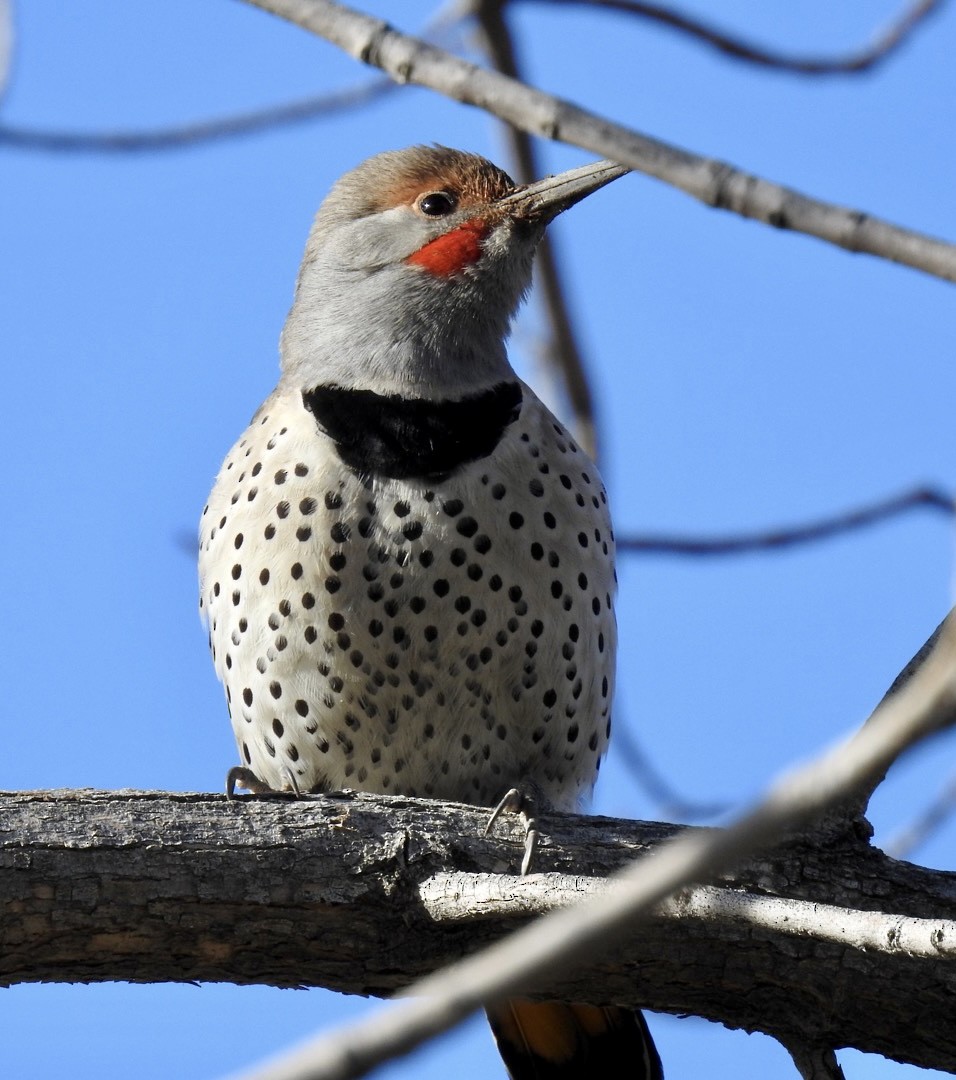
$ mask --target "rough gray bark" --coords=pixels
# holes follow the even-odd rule
[[[438,917],[424,898],[441,881],[448,909],[484,875],[514,874],[520,851],[520,829],[487,840],[480,835],[487,812],[459,805],[354,794],[293,800],[282,797],[235,801],[212,795],[68,791],[0,794],[0,981],[208,981],[323,986],[350,993],[382,995],[503,935],[548,905],[548,878],[540,878],[540,898],[490,906],[491,914]],[[541,992],[703,1016],[736,1027],[767,1032],[788,1045],[851,1046],[926,1067],[956,1071],[956,1025],[952,1024],[956,971],[951,948],[937,958],[915,957],[893,948],[864,951],[814,937],[676,913],[641,925],[626,944]],[[956,876],[895,861],[869,846],[862,830],[853,828],[793,840],[717,883],[737,895],[790,897],[853,909],[948,921],[956,917]],[[546,820],[537,871],[603,877],[677,831],[675,826],[556,815]]]

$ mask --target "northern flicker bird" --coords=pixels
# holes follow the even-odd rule
[[[374,156],[338,181],[320,208],[310,235],[281,342],[282,379],[229,454],[216,481],[201,522],[201,604],[242,763],[230,776],[251,790],[362,790],[497,805],[577,810],[592,788],[609,736],[615,657],[613,536],[604,486],[593,462],[511,367],[504,347],[513,314],[530,284],[534,248],[552,218],[627,170],[602,161],[522,187],[482,157],[441,147],[418,147]],[[660,1078],[659,1060],[640,1013],[623,1008],[520,1001],[488,1010],[498,1045],[513,1080],[546,1078]]]

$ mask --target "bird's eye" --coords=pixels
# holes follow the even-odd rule
[[[452,194],[445,191],[437,191],[424,194],[418,201],[418,208],[425,216],[439,217],[447,215],[453,212],[457,205],[457,198]]]

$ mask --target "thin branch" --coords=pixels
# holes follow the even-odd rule
[[[928,841],[956,812],[956,773],[953,773],[946,782],[936,798],[914,821],[891,837],[889,841],[881,846],[888,854],[897,859],[909,858],[910,854]]]
[[[771,553],[803,544],[818,542],[872,526],[918,509],[931,509],[952,518],[956,513],[956,498],[939,488],[917,487],[879,501],[811,522],[750,533],[733,534],[721,537],[690,536],[678,534],[619,534],[616,542],[618,553],[701,557],[744,554],[765,551]],[[174,545],[190,557],[195,557],[196,540],[191,530],[180,529],[173,536]],[[654,794],[666,804],[671,796]],[[645,763],[640,766],[643,771],[650,771],[650,766]],[[649,782],[649,789],[654,789],[656,784]]]
[[[390,78],[374,78],[360,85],[312,96],[293,102],[230,116],[154,129],[107,132],[84,132],[43,130],[0,124],[0,147],[52,153],[79,154],[129,154],[184,149],[320,119],[371,104],[399,89],[399,85]],[[460,28],[462,12],[453,4],[429,22],[422,35],[430,40],[443,41]],[[3,16],[11,0],[0,0],[0,94],[2,87],[4,29]]]
[[[643,915],[684,885],[716,874],[757,848],[775,842],[880,775],[907,747],[952,723],[956,714],[956,623],[946,626],[932,655],[901,690],[884,700],[874,715],[848,740],[773,784],[765,798],[727,831],[685,833],[614,877],[606,894],[595,900],[553,913],[478,954],[411,985],[399,1003],[303,1047],[244,1075],[244,1080],[348,1080],[365,1075],[374,1066],[413,1047],[462,1020],[484,1002],[519,993],[587,959],[619,939]]]
[[[956,499],[942,490],[928,487],[919,487],[885,499],[808,523],[752,533],[736,534],[720,537],[691,537],[676,535],[624,535],[617,538],[618,552],[688,556],[716,556],[745,554],[760,551],[773,551],[824,540],[873,525],[919,508],[926,508],[941,512],[951,518],[956,514]]]
[[[594,460],[598,460],[599,440],[593,396],[583,358],[569,313],[565,292],[554,251],[552,235],[547,232],[538,247],[535,265],[536,280],[541,292],[551,332],[548,353],[551,363],[559,372],[571,409],[574,434],[580,444]],[[477,0],[474,10],[491,63],[500,73],[522,82],[513,38],[502,13],[503,0]],[[542,174],[530,135],[507,122],[504,126],[513,160],[517,163],[516,178],[522,184],[536,180]]]
[[[545,0],[549,5],[584,6],[610,9],[648,19],[691,36],[736,59],[762,66],[807,75],[824,75],[856,73],[871,69],[897,50],[926,18],[942,7],[943,0],[920,0],[907,8],[882,31],[874,35],[871,44],[841,57],[801,56],[788,55],[747,41],[723,31],[712,25],[665,6],[636,0]]]
[[[833,905],[796,899],[764,896],[704,886],[680,891],[660,906],[664,916],[689,918],[744,927],[752,930],[797,936],[861,951],[876,950],[902,953],[932,960],[956,960],[956,921],[912,918],[880,911],[857,911]]]
[[[13,0],[0,0],[0,104],[9,89],[14,59],[15,35],[13,9]]]
[[[657,803],[661,815],[668,819],[687,823],[707,820],[727,812],[731,807],[731,803],[692,801],[682,796],[653,764],[622,714],[618,693],[616,698],[614,735],[611,745],[611,752],[621,758],[623,764],[651,798]]]
[[[654,916],[671,922],[684,919],[778,936],[792,936],[864,952],[898,953],[930,960],[956,961],[956,921],[909,917],[881,911],[859,910],[791,897],[766,896],[749,892],[709,886],[684,888],[655,907]],[[476,919],[512,916],[519,912],[538,915],[563,909],[606,894],[610,886],[606,879],[560,874],[534,874],[523,876],[440,873],[422,882],[417,892],[423,908],[437,923],[472,922]]]
[[[807,233],[850,251],[868,253],[956,282],[956,246],[894,225],[864,213],[809,198],[799,192],[745,173],[717,160],[699,156],[641,134],[566,101],[477,66],[391,28],[387,23],[328,0],[245,0],[251,4],[287,20],[330,41],[363,63],[380,67],[399,82],[426,86],[455,100],[474,105],[529,132],[592,150],[679,188],[703,202],[784,229]]]
[[[360,85],[282,105],[231,116],[143,131],[90,132],[46,131],[0,124],[0,145],[16,149],[57,153],[137,153],[189,148],[204,144],[313,120],[370,104],[400,89],[390,78],[374,78]]]
[[[932,655],[943,632],[947,620],[945,616],[926,641],[908,662],[903,667],[887,690],[880,704],[888,698],[900,692],[914,677]]]
[[[946,628],[956,621],[953,617],[956,612],[955,607],[947,614],[920,648],[903,667],[884,694],[872,716],[879,716],[883,707],[901,695],[921,674],[936,654],[937,648]],[[862,821],[872,794],[883,780],[885,773],[874,773],[866,784],[857,785],[850,797],[841,801],[840,805],[834,808],[834,822],[844,821],[849,823]],[[872,831],[867,823],[868,832]]]

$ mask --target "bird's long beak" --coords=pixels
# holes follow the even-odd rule
[[[602,160],[558,174],[519,188],[498,200],[496,206],[506,210],[508,214],[517,219],[544,225],[561,213],[597,190],[631,170],[609,160]]]

